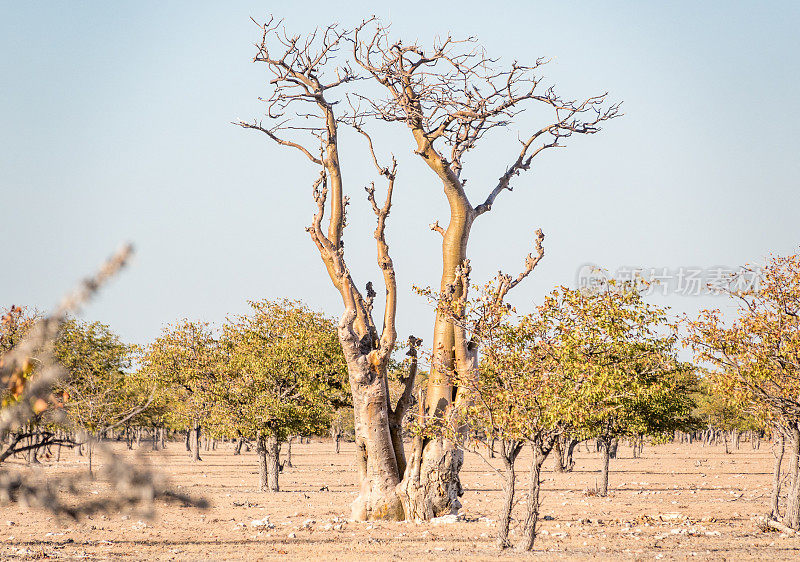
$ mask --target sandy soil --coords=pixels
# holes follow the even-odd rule
[[[208,511],[160,505],[155,520],[141,520],[135,515],[96,516],[79,524],[15,506],[0,506],[0,558],[5,559],[258,560],[262,559],[371,560],[492,560],[503,558],[574,559],[699,559],[703,560],[800,559],[800,537],[762,530],[755,518],[765,512],[768,501],[773,458],[768,445],[755,452],[748,443],[727,456],[722,447],[665,445],[645,448],[643,459],[631,459],[631,449],[620,445],[620,458],[611,463],[611,496],[603,499],[587,493],[597,483],[600,458],[582,448],[576,455],[576,471],[564,474],[553,473],[548,459],[543,487],[541,532],[533,553],[498,552],[493,545],[500,494],[499,480],[479,456],[468,454],[462,476],[464,487],[464,520],[452,523],[364,523],[347,521],[349,505],[357,493],[352,445],[345,444],[337,456],[328,440],[293,446],[294,465],[281,473],[282,492],[271,494],[257,491],[256,458],[251,452],[235,457],[228,446],[204,454],[202,463],[191,463],[181,443],[170,443],[166,451],[143,453],[150,463],[167,474],[179,490],[207,498],[213,505]],[[63,461],[31,469],[48,473],[85,469],[85,461],[66,451]],[[267,516],[274,528],[251,525]],[[523,472],[520,483],[524,488],[527,474]]]

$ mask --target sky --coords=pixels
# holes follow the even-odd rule
[[[393,35],[428,46],[436,36],[473,37],[502,64],[552,58],[541,74],[566,98],[583,98],[603,92],[622,104],[624,116],[609,122],[599,134],[571,139],[566,148],[545,152],[473,227],[470,246],[474,282],[485,282],[500,270],[517,273],[531,248],[536,227],[545,231],[546,258],[510,299],[520,312],[528,310],[556,285],[575,286],[582,266],[595,263],[613,273],[633,267],[667,269],[673,282],[678,271],[709,271],[761,262],[771,254],[794,254],[800,241],[798,132],[800,128],[800,4],[793,2],[515,2],[403,3],[135,2],[0,2],[0,228],[4,269],[0,279],[0,307],[16,304],[47,310],[126,240],[136,245],[136,259],[84,311],[83,317],[110,324],[126,341],[147,344],[169,323],[185,318],[216,323],[247,311],[247,299],[296,298],[333,316],[341,315],[342,305],[305,230],[315,209],[309,188],[317,172],[302,156],[271,143],[264,135],[232,125],[232,121],[259,119],[265,110],[257,97],[269,94],[266,68],[252,61],[260,31],[249,18],[280,17],[295,35],[337,22],[348,27],[373,14],[391,23]],[[400,288],[398,328],[401,339],[412,333],[430,343],[433,324],[432,308],[411,286],[439,286],[441,241],[426,225],[448,220],[440,184],[413,153],[408,130],[396,125],[374,129],[378,153],[397,155],[399,171],[387,234]],[[348,262],[358,284],[380,281],[372,235],[375,220],[363,196],[363,186],[375,178],[359,138],[343,133],[341,160],[351,203],[345,236]],[[467,160],[464,170],[472,203],[481,202],[515,156],[517,137],[536,125],[537,114],[522,115],[519,124],[493,133]],[[712,295],[688,296],[663,287],[654,302],[669,305],[675,316],[728,305],[724,298]]]

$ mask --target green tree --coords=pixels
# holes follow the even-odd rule
[[[101,432],[119,423],[145,405],[146,399],[130,401],[126,389],[126,371],[131,365],[134,348],[123,343],[110,327],[99,322],[86,322],[70,319],[63,324],[55,341],[53,352],[55,359],[66,369],[67,375],[58,386],[64,397],[64,408],[73,424],[86,433],[90,473],[92,469],[93,439]]]
[[[240,435],[255,441],[259,460],[260,490],[278,491],[279,457],[281,445],[292,434],[322,433],[329,427],[331,406],[342,407],[348,403],[347,371],[334,323],[323,315],[312,311],[300,302],[285,300],[250,302],[252,313],[229,320],[224,326],[221,342],[228,360],[223,376],[218,379],[212,390],[214,399],[209,422],[216,430],[229,435]]]
[[[166,326],[159,337],[147,347],[142,361],[143,371],[153,376],[159,385],[170,397],[170,408],[166,416],[173,428],[189,431],[191,458],[200,462],[200,437],[203,425],[208,421],[209,411],[213,402],[212,391],[222,373],[224,361],[223,351],[209,324],[204,322],[193,322],[183,320],[173,325]]]
[[[563,429],[562,421],[569,407],[564,400],[567,386],[571,384],[553,364],[552,342],[547,341],[547,333],[540,317],[536,313],[522,317],[517,322],[506,321],[494,328],[490,336],[481,338],[484,352],[480,365],[480,377],[457,381],[469,396],[462,408],[463,420],[471,430],[466,435],[491,436],[500,444],[498,452],[503,464],[500,471],[503,481],[504,496],[498,528],[497,544],[501,549],[510,546],[508,537],[512,511],[515,502],[516,474],[515,463],[524,446],[529,444],[533,453],[530,469],[529,493],[520,550],[530,550],[534,543],[539,510],[542,466]],[[472,445],[473,450],[481,451],[482,439]]]
[[[612,441],[621,437],[666,436],[688,425],[693,404],[692,395],[697,383],[694,367],[677,359],[677,327],[667,320],[666,309],[645,302],[642,295],[643,286],[638,282],[618,282],[610,280],[590,291],[560,287],[547,296],[540,311],[551,337],[559,343],[552,348],[556,354],[554,358],[562,376],[574,381],[566,398],[570,406],[563,419],[581,437],[598,439],[603,449],[603,458],[600,494],[606,496],[608,489],[608,473]]]
[[[719,310],[703,310],[698,319],[690,324],[688,340],[698,359],[711,365],[715,370],[720,391],[749,404],[785,436],[790,446],[789,471],[791,475],[784,524],[796,530],[800,529],[800,266],[800,255],[772,257],[761,272],[759,284],[753,284],[759,273],[753,268],[746,268],[729,278],[729,283],[721,289],[736,304],[736,313],[732,321],[726,321]],[[777,508],[773,507],[773,515],[777,517]],[[781,471],[778,465],[776,475]]]

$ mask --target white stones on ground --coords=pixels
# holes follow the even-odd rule
[[[256,519],[250,522],[252,527],[262,527],[267,529],[271,529],[276,528],[274,524],[270,522],[269,517],[270,516],[266,516],[262,519]]]

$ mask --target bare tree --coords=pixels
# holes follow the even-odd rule
[[[599,131],[602,123],[619,115],[619,104],[608,105],[606,93],[579,101],[562,98],[553,87],[544,88],[537,72],[548,61],[540,58],[529,67],[514,62],[507,70],[499,70],[495,60],[488,57],[473,38],[437,40],[429,51],[416,43],[406,44],[390,37],[388,28],[372,17],[356,28],[353,39],[353,55],[356,63],[385,88],[388,95],[382,101],[358,95],[373,117],[386,121],[404,123],[412,135],[414,152],[421,157],[440,182],[450,209],[449,223],[445,229],[435,222],[430,227],[442,235],[442,260],[441,291],[454,282],[456,293],[463,291],[456,276],[457,269],[468,257],[468,244],[471,227],[476,219],[493,208],[497,197],[504,191],[512,191],[512,178],[531,168],[534,158],[547,149],[561,147],[573,134],[592,134]],[[474,206],[468,197],[463,176],[464,158],[490,131],[507,127],[521,111],[533,103],[552,111],[552,119],[521,137],[519,152],[511,155],[496,184],[487,187],[484,201]],[[441,311],[435,318],[432,349],[433,359],[428,381],[424,414],[429,422],[446,418],[448,410],[459,400],[459,390],[453,380],[464,376],[479,352]],[[458,475],[463,457],[450,440],[440,438],[427,441],[419,458],[421,463],[419,484],[403,486],[407,493],[418,497],[409,503],[417,506],[408,517],[427,518],[456,511],[461,488]],[[469,348],[473,358],[459,360],[459,350]]]
[[[404,122],[412,132],[416,151],[440,180],[451,211],[448,227],[430,226],[443,235],[441,289],[451,286],[456,295],[463,292],[455,271],[467,258],[467,245],[472,221],[489,210],[502,190],[511,190],[511,179],[530,167],[534,157],[546,149],[561,146],[570,135],[598,132],[600,123],[618,115],[618,106],[605,107],[605,94],[578,102],[562,100],[551,88],[541,92],[535,71],[545,62],[539,59],[532,68],[513,64],[509,71],[493,71],[495,64],[469,41],[445,40],[427,54],[419,46],[390,42],[387,29],[373,17],[350,31],[333,25],[302,38],[288,35],[280,22],[272,20],[260,26],[263,34],[254,61],[266,64],[272,91],[265,101],[268,124],[239,122],[242,127],[259,131],[280,145],[294,149],[321,170],[312,191],[318,209],[308,230],[345,307],[338,331],[347,362],[353,396],[361,492],[354,505],[354,518],[404,518],[425,519],[458,510],[461,487],[458,475],[463,459],[461,451],[446,437],[422,440],[407,464],[398,424],[410,405],[415,376],[404,377],[400,400],[393,405],[388,392],[387,367],[396,342],[395,318],[397,303],[395,273],[385,236],[397,169],[394,158],[389,166],[382,165],[365,125],[370,119]],[[377,220],[375,235],[378,261],[387,291],[380,333],[373,319],[374,289],[369,282],[363,294],[352,280],[344,258],[343,234],[346,206],[339,154],[339,125],[351,126],[365,138],[372,163],[388,184],[384,203],[377,202],[374,185],[366,189]],[[490,130],[505,126],[528,102],[544,104],[554,112],[553,121],[530,133],[482,204],[473,207],[467,196],[461,175],[463,157]],[[446,418],[459,393],[453,382],[456,371],[476,372],[478,344],[444,315],[437,312],[434,329],[433,362],[422,418],[433,423]],[[389,92],[387,99],[380,100],[343,89],[364,78],[375,80]],[[346,99],[351,103],[346,110],[336,104]],[[354,65],[340,51],[346,46]],[[327,210],[327,230],[322,229]]]
[[[241,126],[259,131],[278,144],[297,150],[321,170],[311,189],[317,210],[307,230],[319,251],[332,283],[340,293],[345,309],[337,328],[348,369],[355,415],[355,434],[361,491],[353,506],[353,517],[357,519],[404,519],[404,511],[396,490],[406,466],[400,434],[391,434],[390,419],[402,419],[409,402],[404,391],[396,405],[390,402],[387,371],[397,336],[395,326],[397,291],[394,268],[385,236],[386,222],[390,212],[397,168],[395,159],[388,167],[379,163],[372,140],[355,115],[337,115],[332,91],[357,78],[347,64],[336,66],[335,55],[353,32],[333,25],[302,38],[288,36],[280,21],[271,20],[261,26],[263,33],[254,62],[265,63],[271,78],[272,94],[265,99],[270,126],[254,123],[238,122]],[[363,294],[353,281],[346,263],[343,240],[347,199],[345,195],[339,158],[339,126],[346,121],[365,137],[370,155],[378,173],[388,184],[383,203],[378,202],[374,185],[367,188],[367,196],[377,219],[375,233],[378,265],[382,273],[386,293],[381,331],[373,320],[373,304],[376,293],[369,282]],[[302,127],[294,124],[286,113],[293,111],[304,119]],[[414,377],[412,373],[402,381],[408,392],[413,388]],[[328,210],[327,229],[322,228]]]

